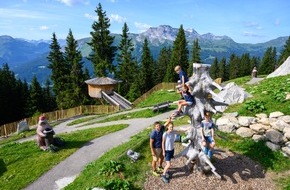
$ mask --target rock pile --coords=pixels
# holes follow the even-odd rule
[[[227,133],[231,133],[235,132],[238,135],[242,137],[247,137],[251,138],[255,141],[265,140],[267,145],[271,150],[276,151],[281,150],[286,155],[290,157],[290,115],[285,115],[280,111],[270,113],[269,118],[266,114],[260,113],[262,114],[256,114],[256,117],[240,116],[236,113],[232,113],[226,114],[225,112],[221,118],[217,119],[216,124],[219,130]]]

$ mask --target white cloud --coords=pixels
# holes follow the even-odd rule
[[[117,0],[108,0],[112,3],[118,2],[117,1]]]
[[[0,8],[0,18],[9,18],[9,19],[13,18],[17,18],[34,19],[41,19],[45,17],[40,14],[41,13],[30,11],[18,9],[4,9]]]
[[[68,6],[73,6],[79,4],[83,4],[88,5],[90,3],[89,0],[57,0],[57,1],[62,3]]]
[[[253,32],[250,32],[247,31],[243,32],[244,37],[245,36],[252,37],[261,37],[259,35]]]
[[[263,29],[262,25],[261,27],[259,23],[255,22],[247,22],[246,24],[245,22],[245,27],[250,28],[258,29],[259,30]]]
[[[140,31],[138,32],[143,32],[147,30],[147,29],[151,27],[150,25],[144,23],[136,22],[134,23],[135,27]]]
[[[97,21],[98,20],[98,16],[94,16],[88,13],[87,12],[84,16],[86,17],[84,18],[87,18],[91,20]]]
[[[48,26],[42,25],[44,26],[40,26],[39,29],[42,30],[48,30],[50,28]]]
[[[117,14],[111,14],[110,17],[109,16],[111,22],[113,22],[124,23],[126,20],[127,19]]]

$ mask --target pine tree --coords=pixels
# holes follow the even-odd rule
[[[171,57],[170,63],[167,68],[165,80],[167,82],[175,82],[178,80],[178,76],[174,71],[174,69],[176,65],[180,65],[183,71],[187,71],[189,63],[188,62],[188,54],[189,52],[187,48],[187,43],[184,30],[183,27],[183,25],[181,25],[178,32],[177,36],[173,44],[172,56]]]
[[[219,66],[217,57],[215,57],[214,61],[210,68],[210,75],[212,79],[215,79],[219,77]]]
[[[167,69],[168,64],[170,61],[171,56],[172,52],[171,48],[163,47],[160,51],[158,58],[155,65],[154,66],[153,77],[154,75],[154,83],[155,85],[160,83],[166,80],[164,80],[166,74],[165,72]]]
[[[115,56],[116,48],[116,47],[112,45],[114,41],[114,37],[110,35],[109,26],[110,28],[110,19],[106,16],[106,12],[104,11],[103,10],[101,5],[99,2],[96,12],[98,16],[98,21],[94,21],[93,25],[92,26],[93,31],[91,32],[90,33],[92,37],[91,41],[87,44],[91,46],[92,51],[88,58],[93,64],[94,66],[95,75],[99,77],[109,76],[108,75],[108,73],[113,72],[114,72],[114,68],[113,61]]]
[[[229,75],[227,66],[226,59],[224,56],[219,63],[219,72],[218,77],[223,79],[221,80],[224,81],[225,81],[229,79]]]
[[[53,111],[57,109],[57,106],[55,98],[51,90],[51,83],[49,79],[47,79],[45,83],[45,87],[43,89],[43,104],[45,104],[45,108],[44,112],[48,112]]]
[[[82,105],[86,100],[86,86],[84,82],[84,76],[82,68],[83,68],[83,64],[81,52],[78,49],[78,44],[76,40],[75,40],[71,30],[70,29],[67,37],[66,40],[66,45],[64,55],[64,59],[67,65],[69,66],[70,70],[70,75],[69,86],[66,90],[66,99],[63,101],[68,102],[68,104],[64,106],[68,108]]]
[[[242,55],[240,61],[239,68],[239,72],[241,77],[251,75],[251,72],[253,68],[252,68],[250,63],[251,61],[250,62],[250,57],[249,53],[246,53]]]
[[[277,59],[277,52],[276,47],[274,47],[272,53],[272,58],[271,56],[272,60],[272,61],[274,65],[274,70],[273,71],[277,69],[278,68]]]
[[[46,106],[44,102],[46,100],[42,97],[44,97],[43,90],[35,75],[34,75],[31,82],[30,91],[30,103],[31,113],[42,113],[46,112]]]
[[[25,118],[30,116],[34,114],[32,113],[31,115],[29,108],[30,108],[29,103],[30,93],[28,84],[26,80],[23,81],[23,82],[20,80],[18,80],[18,91],[20,92],[16,93],[20,95],[19,98],[21,102],[19,106],[20,114],[18,115],[22,118]]]
[[[22,108],[20,107],[24,106],[21,99],[22,94],[20,94],[21,90],[21,85],[19,85],[20,80],[16,80],[14,72],[10,71],[8,64],[4,64],[2,70],[0,67],[0,116],[1,114],[0,121],[0,125],[18,120],[23,118]]]
[[[285,62],[286,60],[290,55],[290,37],[289,35],[288,39],[285,44],[283,50],[282,48],[281,54],[278,61],[278,65],[276,66],[279,66]]]
[[[141,96],[141,90],[140,85],[141,81],[140,76],[140,67],[139,69],[138,64],[136,60],[134,60],[133,63],[133,68],[132,72],[134,73],[134,77],[135,79],[130,86],[130,88],[128,94],[125,96],[127,97],[129,101],[133,101]]]
[[[196,38],[193,43],[192,52],[192,56],[191,63],[189,65],[188,72],[188,76],[191,76],[193,73],[193,63],[201,63],[200,52],[201,54],[201,49],[198,42],[198,38]]]
[[[269,74],[274,71],[276,63],[276,48],[270,47],[269,47],[264,54],[259,70],[259,74]]]
[[[150,51],[147,38],[144,39],[142,55],[141,59],[140,78],[140,85],[141,93],[144,93],[149,90],[153,87],[153,58]]]
[[[124,23],[124,24],[121,37],[122,38],[118,47],[119,52],[117,55],[118,68],[116,72],[116,77],[122,81],[123,82],[119,84],[119,93],[124,96],[127,97],[127,95],[135,79],[135,75],[134,71],[135,67],[133,61],[132,53],[134,49],[132,42],[128,35],[129,29],[126,23]]]
[[[64,59],[63,54],[61,51],[61,48],[57,40],[55,33],[53,33],[52,42],[50,45],[50,50],[49,54],[47,58],[50,63],[48,66],[52,71],[51,79],[53,83],[53,90],[55,95],[58,108],[62,109],[66,107],[64,102],[66,91],[69,87],[70,88],[69,84],[70,76],[70,65],[67,64]]]
[[[86,105],[90,105],[97,104],[97,102],[98,100],[94,98],[91,98],[88,92],[88,85],[86,84],[84,84],[83,87],[85,98],[85,102],[82,104]],[[91,78],[89,72],[88,68],[85,67],[84,72],[84,81],[89,80]]]
[[[229,64],[229,79],[234,79],[238,77],[238,71],[239,73],[238,66],[239,59],[235,54],[231,54]]]

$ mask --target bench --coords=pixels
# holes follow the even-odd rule
[[[162,110],[165,110],[169,108],[170,104],[170,102],[168,101],[166,102],[157,104],[153,106],[152,111],[154,112]]]

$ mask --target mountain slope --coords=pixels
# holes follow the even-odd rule
[[[8,63],[11,70],[15,72],[20,79],[25,79],[29,82],[32,75],[35,74],[42,84],[49,76],[50,72],[46,67],[48,64],[47,57],[49,50],[49,41],[29,41],[21,39],[15,39],[9,36],[0,36],[0,64]],[[194,39],[198,38],[201,49],[201,58],[203,63],[211,64],[216,56],[219,60],[224,57],[228,59],[232,53],[234,53],[239,56],[245,53],[249,53],[252,56],[262,57],[267,48],[271,46],[277,48],[277,52],[279,53],[283,47],[288,37],[280,37],[264,43],[253,44],[237,43],[227,36],[216,36],[212,33],[200,34],[193,29],[184,30],[188,44],[188,48],[190,53],[189,58],[191,57],[191,50]],[[157,27],[152,27],[140,34],[129,34],[135,49],[133,54],[139,61],[141,56],[143,43],[144,39],[147,38],[149,42],[149,46],[152,54],[155,59],[157,58],[162,47],[166,46],[167,47],[172,46],[179,29],[166,25],[162,25]],[[90,37],[78,40],[79,48],[84,58],[90,54],[91,50],[87,44],[90,40]],[[114,45],[117,47],[121,39],[121,34],[112,34],[115,38]],[[90,71],[92,72],[92,65],[85,59],[85,65],[88,66]],[[60,46],[65,46],[65,40],[59,39]]]

